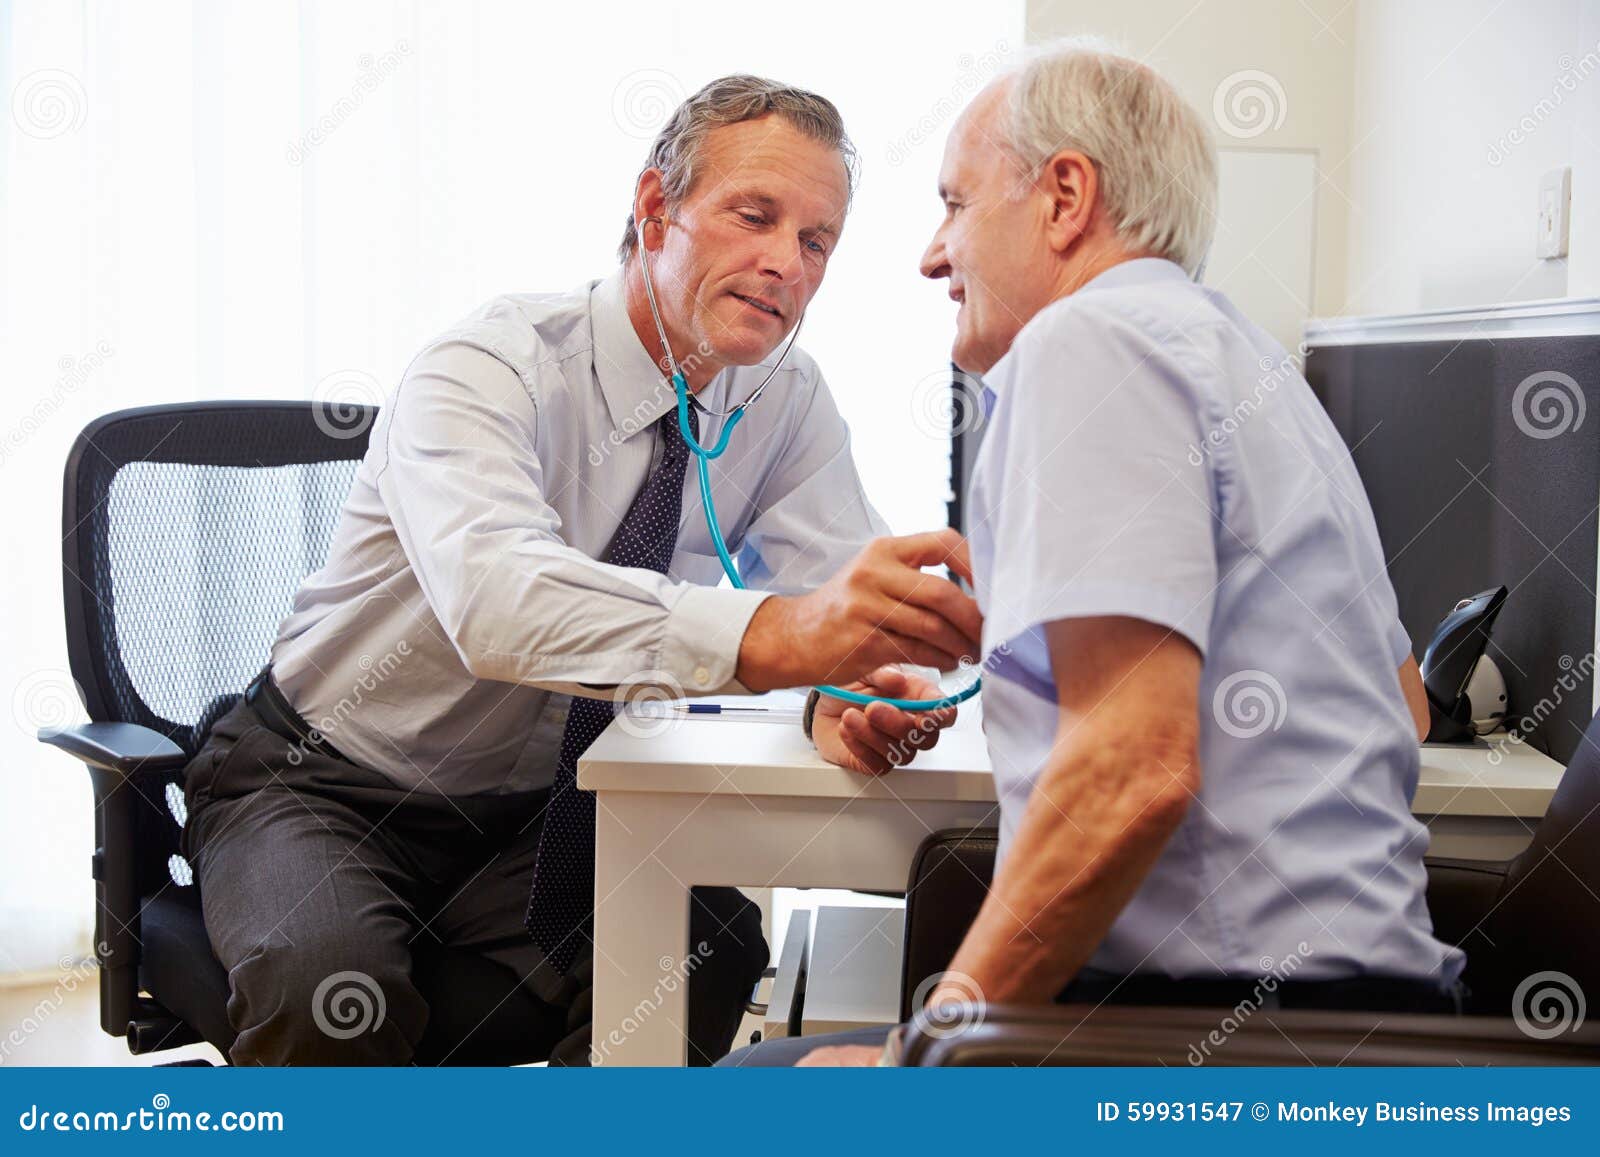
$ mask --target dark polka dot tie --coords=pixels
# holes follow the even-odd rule
[[[526,924],[549,967],[564,976],[581,955],[587,955],[592,939],[595,807],[594,795],[576,788],[577,761],[614,719],[615,704],[612,698],[572,698],[537,856]],[[688,449],[679,430],[675,405],[656,423],[664,447],[658,465],[626,513],[603,560],[611,564],[667,572],[674,551],[679,528]],[[698,413],[692,405],[688,408],[690,432],[698,439]]]

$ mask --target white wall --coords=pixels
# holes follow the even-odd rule
[[[1234,294],[1249,313],[1246,287],[1268,283],[1271,276],[1248,255],[1274,263],[1271,253],[1289,254],[1295,244],[1283,235],[1300,227],[1308,207],[1314,216],[1313,294],[1306,302],[1299,278],[1280,288],[1297,318],[1339,312],[1343,297],[1351,96],[1355,36],[1353,7],[1345,0],[1151,0],[1113,5],[1097,0],[1029,0],[1027,37],[1030,44],[1079,33],[1105,36],[1160,71],[1210,120],[1219,146],[1232,150],[1307,150],[1315,156],[1316,178],[1308,203],[1284,204],[1277,219],[1262,221],[1249,197],[1230,199],[1251,213],[1230,222],[1225,194],[1217,247],[1229,259],[1210,263],[1205,280]]]
[[[1370,314],[1600,293],[1600,44],[1600,5],[1591,0],[1404,0],[1359,0],[1355,22],[1354,155],[1351,161],[1347,301],[1339,313]],[[1539,261],[1535,256],[1537,189],[1543,172],[1567,163],[1573,166],[1572,258],[1568,261]]]
[[[1421,309],[1600,294],[1600,83],[1600,4],[1593,0],[1200,0],[1148,0],[1114,7],[1087,0],[1029,0],[1027,38],[1032,43],[1074,33],[1104,34],[1162,71],[1213,123],[1221,147],[1307,150],[1317,154],[1314,295],[1306,315],[1401,313]],[[1546,171],[1566,164],[1574,168],[1570,259],[1541,262],[1534,251],[1538,182]],[[1266,123],[1240,124],[1230,114],[1228,95],[1259,96]],[[1219,230],[1260,228],[1259,220],[1229,223],[1225,214]],[[1230,270],[1212,267],[1207,280],[1227,287]],[[1233,250],[1255,248],[1255,238],[1234,238]]]

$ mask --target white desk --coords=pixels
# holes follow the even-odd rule
[[[597,1064],[683,1065],[688,961],[689,887],[697,885],[903,890],[914,851],[928,834],[944,828],[998,824],[998,814],[978,710],[966,705],[959,723],[911,766],[876,779],[847,772],[820,759],[795,725],[686,719],[664,734],[642,739],[614,723],[579,762],[579,785],[597,793],[594,1036]],[[1496,766],[1486,746],[1473,749],[1426,747],[1414,811],[1435,829],[1435,855],[1478,855],[1505,847],[1518,850],[1545,809],[1564,768],[1526,747],[1509,748]],[[1451,846],[1439,847],[1441,824]]]
[[[1430,830],[1430,855],[1489,860],[1509,860],[1526,847],[1565,770],[1565,766],[1525,744],[1513,744],[1500,734],[1489,743],[1479,739],[1473,746],[1424,744],[1421,750],[1422,762],[1418,788],[1412,802],[1413,813],[1426,822]]]

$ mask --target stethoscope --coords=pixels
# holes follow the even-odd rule
[[[783,365],[797,337],[804,319],[803,315],[788,338],[777,362],[750,396],[732,409],[720,413],[701,407],[710,416],[727,418],[713,448],[706,449],[691,432],[688,415],[689,395],[685,378],[671,350],[655,295],[643,227],[650,223],[665,225],[660,217],[650,216],[641,220],[637,242],[647,297],[676,394],[679,431],[684,441],[695,457],[700,497],[708,530],[725,574],[736,589],[746,589],[735,567],[720,529],[711,491],[708,464],[726,450],[731,433],[750,405],[756,401]],[[978,695],[981,688],[981,677],[955,694],[935,699],[918,700],[873,696],[829,685],[820,685],[815,689],[823,695],[863,706],[881,701],[906,711],[930,711],[952,706]]]

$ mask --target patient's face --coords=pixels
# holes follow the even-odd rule
[[[692,185],[681,203],[670,209],[660,251],[652,254],[657,287],[680,358],[707,347],[718,365],[752,365],[771,353],[798,321],[821,284],[847,210],[849,181],[839,151],[809,138],[775,115],[756,120],[717,128],[710,133],[698,154]]]
[[[1036,192],[1032,179],[999,143],[1006,90],[1003,82],[979,95],[952,131],[947,144],[939,179],[945,215],[920,263],[924,276],[948,280],[950,296],[960,303],[952,360],[964,370],[982,375],[1001,358],[1025,323],[1055,295],[1056,261],[1045,234],[1050,202]]]

